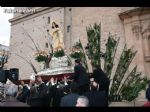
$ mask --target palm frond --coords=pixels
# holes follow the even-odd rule
[[[104,71],[107,75],[109,78],[110,78],[113,66],[115,56],[119,41],[120,38],[119,37],[116,41],[110,33],[108,39],[108,40],[106,44],[106,49],[104,61]]]

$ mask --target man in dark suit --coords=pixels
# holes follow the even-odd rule
[[[41,105],[42,106],[50,106],[49,103],[48,92],[48,88],[44,82],[43,82],[41,77],[39,76],[37,77],[37,81],[39,85],[40,86],[36,89],[38,89],[38,98],[40,99]]]
[[[74,84],[75,82],[77,84],[80,91],[79,90],[79,94],[81,94],[87,91],[88,91],[90,81],[87,74],[85,69],[80,62],[80,60],[78,59],[76,60],[75,61],[74,73],[70,78],[74,80]]]
[[[62,93],[61,89],[58,88],[59,84],[58,86],[57,79],[55,79],[52,77],[47,84],[48,86],[48,94],[50,106],[58,107],[60,104],[61,103],[58,103],[61,96],[61,91]]]
[[[61,101],[60,106],[63,107],[75,107],[77,100],[77,99],[79,96],[77,87],[76,83],[72,83],[70,86],[70,93],[67,95],[61,98]]]
[[[31,106],[32,107],[36,107],[41,106],[41,103],[39,98],[38,97],[37,87],[34,85],[33,84],[30,88],[30,94],[27,101],[27,104]]]
[[[87,92],[83,95],[86,96],[89,100],[89,107],[107,107],[108,105],[108,101],[106,96],[104,92],[102,91],[97,91],[98,87],[98,84],[94,82],[92,83],[91,83],[90,87],[90,91]]]
[[[94,81],[99,84],[99,91],[104,91],[108,99],[109,92],[109,88],[110,80],[102,70],[100,67],[96,66],[95,65],[93,72],[92,78],[94,78]]]

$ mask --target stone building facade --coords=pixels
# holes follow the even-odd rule
[[[109,34],[109,32],[114,35],[115,34],[120,37],[120,41],[118,49],[117,56],[114,62],[115,62],[116,66],[118,61],[117,59],[120,55],[126,41],[128,49],[134,46],[134,49],[138,51],[133,61],[132,65],[138,65],[138,71],[142,72],[147,75],[148,79],[150,76],[150,18],[150,8],[130,7],[24,7],[24,10],[31,10],[26,12],[20,13],[15,13],[13,18],[9,20],[11,23],[10,51],[11,52],[10,57],[8,62],[9,68],[19,68],[20,79],[28,79],[33,71],[29,63],[32,62],[39,72],[40,70],[39,63],[36,62],[33,55],[36,50],[33,42],[29,36],[33,38],[35,43],[39,48],[48,52],[49,46],[47,46],[49,41],[48,37],[47,30],[51,31],[51,23],[54,21],[59,24],[60,28],[64,34],[64,38],[65,50],[69,54],[71,48],[74,44],[76,42],[80,39],[85,47],[87,43],[86,27],[95,23],[101,23],[101,37],[102,51],[106,50],[105,49],[105,44]],[[22,7],[16,7],[15,10],[22,10]],[[90,63],[89,66],[90,68]]]

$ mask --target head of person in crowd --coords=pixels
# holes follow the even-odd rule
[[[41,77],[39,76],[38,75],[36,79],[38,84],[42,84],[43,82]]]
[[[9,97],[15,97],[17,94],[18,90],[18,86],[14,84],[10,84],[6,91],[6,96]]]
[[[23,86],[21,85],[18,86],[18,90],[20,93],[23,89]]]
[[[79,96],[77,100],[76,108],[77,107],[88,107],[89,105],[89,101],[87,97],[85,96]]]
[[[56,84],[57,84],[57,79],[56,77],[56,81],[52,76],[47,83],[46,85],[49,86],[47,85],[52,85],[52,86]]]
[[[75,65],[77,65],[81,64],[81,63],[80,59],[76,59],[75,61]]]
[[[55,83],[55,81],[53,77],[50,78],[50,83],[53,84]]]
[[[97,84],[94,80],[93,82],[91,82],[90,86],[90,90],[93,91],[97,91],[99,89],[98,84],[98,82]]]
[[[24,81],[22,81],[20,82],[23,87],[25,85]]]
[[[30,87],[34,86],[35,82],[35,80],[30,80],[29,85]]]

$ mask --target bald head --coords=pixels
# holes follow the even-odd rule
[[[89,101],[87,97],[85,96],[80,96],[79,98],[78,96],[76,107],[88,107],[89,105]]]
[[[15,96],[18,91],[18,86],[14,84],[10,84],[12,85],[9,85],[8,89],[6,91],[6,95],[9,96],[15,97]]]

